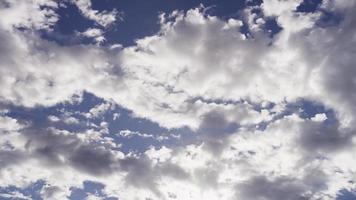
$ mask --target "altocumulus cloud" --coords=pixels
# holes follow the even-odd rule
[[[136,40],[136,45],[125,47],[119,44],[107,44],[98,41],[92,44],[62,45],[41,36],[43,32],[51,33],[61,17],[56,11],[69,5],[76,6],[80,15],[93,23],[93,27],[86,30],[96,30],[95,34],[86,32],[88,37],[100,37],[100,41],[105,41],[105,32],[125,19],[125,14],[120,8],[109,11],[95,10],[90,0],[66,1],[62,2],[47,0],[2,0],[0,7],[0,187],[26,188],[38,181],[44,182],[38,194],[40,199],[70,199],[72,189],[82,187],[85,181],[98,182],[104,186],[100,194],[88,194],[86,199],[99,199],[112,198],[128,200],[141,199],[218,200],[282,200],[319,199],[326,200],[337,199],[341,191],[356,189],[355,123],[356,101],[356,2],[346,0],[322,1],[313,12],[298,12],[298,8],[303,2],[299,0],[282,1],[276,0],[266,0],[261,4],[246,6],[237,17],[224,19],[211,14],[204,5],[184,11],[177,10],[170,13],[156,13],[160,28],[158,32]],[[131,117],[138,120],[145,119],[168,131],[188,129],[195,137],[193,142],[176,145],[163,144],[158,147],[153,145],[144,151],[123,152],[121,147],[125,143],[115,137],[123,134],[110,132],[110,124],[123,117],[117,112],[112,122],[107,122],[106,113],[115,109],[116,105],[131,111]],[[12,114],[14,109],[32,110],[52,108],[60,104],[65,105],[60,116],[50,114],[40,122],[34,118],[41,113],[32,112],[27,118]],[[87,112],[73,109],[86,93],[92,94],[106,102],[91,107]],[[0,194],[4,198],[32,199],[17,191]],[[281,30],[271,35],[266,26],[272,18]],[[133,130],[124,130],[129,134],[143,138],[158,138]],[[330,15],[338,16],[338,20],[330,22]],[[311,108],[299,106],[306,102],[312,104]],[[97,127],[90,120],[101,121]],[[81,127],[68,129],[69,125]]]

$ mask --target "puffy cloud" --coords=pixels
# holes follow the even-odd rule
[[[97,43],[99,44],[105,41],[105,38],[103,34],[104,34],[102,30],[97,28],[90,28],[85,31],[79,34],[81,35],[88,38],[93,38],[96,42]]]
[[[8,30],[13,28],[14,26],[19,28],[42,29],[46,30],[50,30],[53,25],[58,21],[58,16],[55,11],[58,7],[58,3],[53,0],[32,0],[28,1],[10,0],[5,0],[0,3],[1,15],[0,13],[1,20],[1,24],[2,28],[4,28]]]
[[[3,101],[25,106],[46,105],[53,105],[61,101],[70,100],[73,95],[93,86],[99,88],[104,86],[108,80],[113,79],[120,80],[118,76],[111,75],[111,71],[115,68],[114,60],[109,61],[105,52],[95,47],[86,47],[82,46],[72,47],[61,47],[51,42],[41,40],[36,36],[30,33],[19,34],[16,30],[12,33],[5,31],[1,31],[0,36],[6,44],[2,44],[0,48],[2,61],[2,66],[0,70],[2,77],[0,80],[3,89],[0,95]],[[120,87],[120,81],[117,81],[117,87]],[[7,49],[11,46],[11,50]]]
[[[313,118],[310,118],[315,121],[320,121],[318,122],[325,121],[327,119],[327,115],[326,117],[325,113],[318,113],[320,114],[316,114]]]
[[[89,194],[86,198],[86,200],[100,200],[105,199],[103,197],[99,197],[95,195],[90,194],[90,196]]]
[[[272,181],[267,179],[266,177],[261,176],[257,176],[246,182],[238,186],[239,193],[238,195],[240,198],[248,200],[251,199],[263,200],[264,199],[279,199],[296,200],[307,199],[311,198],[304,194],[303,195],[304,189],[302,185],[294,180],[291,180],[285,177],[278,178]]]
[[[132,131],[125,129],[127,130],[121,130],[118,135],[119,135],[125,138],[130,138],[134,136],[137,136],[145,138],[151,138],[149,137],[153,138],[153,136],[145,133],[143,133]]]
[[[73,2],[79,9],[84,16],[94,21],[98,24],[104,27],[107,27],[111,25],[117,21],[117,19],[120,19],[120,13],[115,9],[111,11],[101,11],[101,12],[92,9],[91,0],[73,0]]]
[[[89,110],[89,113],[87,115],[90,119],[91,117],[95,118],[99,117],[106,113],[108,110],[112,109],[113,105],[109,102],[104,102],[106,103],[99,104]]]

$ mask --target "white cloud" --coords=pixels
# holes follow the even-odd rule
[[[79,34],[81,35],[88,38],[93,38],[96,42],[97,43],[99,44],[105,41],[106,40],[103,34],[104,34],[102,30],[97,28],[88,28],[87,30]]]
[[[91,194],[87,194],[89,195],[86,197],[86,200],[103,200],[104,198],[103,197],[99,197],[95,195]]]
[[[73,0],[73,2],[79,9],[84,16],[94,21],[98,24],[104,27],[107,27],[111,25],[117,21],[119,18],[120,20],[120,13],[115,9],[114,9],[111,11],[102,11],[100,12],[96,10],[93,10],[92,7],[91,0]]]
[[[96,118],[101,116],[107,112],[108,110],[112,109],[113,105],[109,102],[105,102],[100,104],[99,104],[89,110],[89,113],[86,114],[88,118]]]
[[[0,3],[0,7],[1,13],[0,12],[1,23],[1,27],[8,30],[14,27],[21,27],[33,29],[38,29],[51,30],[51,28],[58,20],[58,16],[55,11],[58,7],[58,3],[54,0],[30,0],[26,1],[16,0],[5,0]],[[41,9],[40,6],[47,6]]]
[[[0,130],[3,132],[7,132],[16,131],[22,128],[23,126],[18,123],[17,120],[12,118],[0,115]]]
[[[141,134],[143,133],[127,130],[121,130],[118,135],[119,135],[126,138],[130,138],[136,135],[142,137],[153,137],[146,134]]]
[[[324,113],[319,113],[317,114],[313,117],[310,119],[312,120],[320,122],[326,120],[327,118],[326,114]]]
[[[0,98],[4,101],[8,101],[14,104],[19,104],[31,107],[37,105],[52,105],[67,100],[71,100],[71,95],[81,93],[85,88],[89,88],[93,86],[98,89],[105,86],[109,82],[114,90],[118,89],[120,85],[119,77],[111,73],[115,67],[115,61],[107,58],[108,54],[104,51],[93,46],[60,47],[54,43],[41,40],[33,34],[10,32],[3,30],[0,35],[3,44],[0,46],[2,67],[0,71],[2,78],[0,82],[3,87],[0,93]],[[112,80],[115,84],[110,83]]]

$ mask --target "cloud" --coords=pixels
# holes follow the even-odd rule
[[[44,0],[38,1],[32,0],[28,1],[10,0],[5,0],[0,3],[1,15],[0,13],[1,21],[1,27],[8,30],[14,28],[12,27],[22,28],[37,29],[50,30],[53,26],[58,20],[59,18],[55,11],[58,7],[58,3],[53,0]]]
[[[87,38],[93,38],[97,44],[103,43],[106,39],[105,40],[104,34],[102,30],[97,28],[90,28],[85,31],[81,33],[78,34],[81,35]]]
[[[112,104],[109,102],[104,102],[106,103],[99,104],[89,110],[89,113],[85,114],[89,117],[87,118],[96,118],[102,116],[104,114],[109,110],[113,108]]]
[[[91,0],[73,0],[73,2],[79,9],[84,16],[94,21],[98,24],[104,27],[107,27],[111,25],[117,21],[119,18],[120,20],[120,13],[115,9],[114,9],[111,11],[101,11],[93,10],[92,7]]]
[[[294,180],[289,179],[284,177],[278,178],[275,180],[268,180],[266,177],[260,176],[254,177],[250,180],[238,186],[238,191],[239,189],[240,194],[238,194],[239,197],[248,200],[253,199],[262,200],[283,199],[290,200],[294,200],[311,199],[305,194],[303,194],[304,190],[303,185]]]
[[[0,36],[7,43],[0,46],[2,62],[2,67],[0,70],[2,77],[0,81],[4,88],[0,94],[0,98],[4,101],[9,103],[31,107],[38,105],[50,106],[63,101],[70,100],[73,95],[81,92],[91,85],[95,87],[103,87],[111,79],[119,80],[121,78],[109,74],[115,67],[114,59],[110,61],[104,57],[109,55],[94,46],[90,47],[79,46],[73,47],[61,47],[51,42],[44,41],[40,39],[35,35],[31,33],[18,34],[15,30],[14,35],[7,31],[1,31]],[[119,87],[121,81],[114,81],[117,85],[112,88]],[[11,50],[7,50],[8,46],[12,46]]]
[[[132,131],[125,129],[127,130],[122,130],[117,134],[125,138],[131,138],[135,136],[141,137],[144,138],[153,138],[153,135],[148,135],[150,134],[143,133]]]

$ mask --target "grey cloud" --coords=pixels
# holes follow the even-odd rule
[[[350,148],[352,144],[352,140],[353,134],[348,130],[344,130],[340,127],[338,122],[336,122],[329,124],[321,122],[307,121],[302,123],[300,127],[299,135],[297,141],[301,146],[303,150],[307,151],[307,154],[320,153],[325,153],[332,152],[344,149]]]
[[[23,134],[28,140],[26,148],[29,152],[29,156],[40,159],[45,166],[53,167],[70,166],[80,171],[93,175],[107,175],[113,172],[117,167],[117,159],[111,151],[104,146],[94,143],[96,142],[87,143],[79,139],[76,135],[76,133],[64,132],[55,129],[45,128],[38,128],[32,127],[32,128],[23,130]]]
[[[305,175],[302,179],[302,181],[308,188],[311,192],[311,194],[315,194],[317,192],[324,191],[328,189],[328,182],[330,181],[328,176],[322,170],[322,168],[310,168],[312,169],[308,169],[306,174]]]
[[[156,181],[157,177],[152,166],[151,162],[145,157],[139,159],[137,158],[128,158],[121,160],[120,161],[120,165],[122,169],[128,172],[128,174],[125,178],[126,182],[129,186],[133,186],[138,188],[142,188],[149,189],[159,196],[162,196],[161,192],[158,190]]]
[[[26,162],[27,158],[27,156],[25,152],[22,152],[18,150],[0,150],[0,170],[11,165],[22,164],[20,163]]]
[[[194,175],[200,187],[205,188],[214,188],[218,187],[218,179],[220,172],[221,169],[216,168],[212,166],[207,166],[209,167],[205,167],[197,169],[194,171]]]
[[[256,176],[239,185],[238,186],[238,194],[236,199],[253,200],[307,200],[311,198],[304,194],[306,190],[302,184],[296,180],[286,177],[279,177],[271,180],[264,176]]]
[[[181,167],[177,165],[170,162],[165,162],[156,166],[156,173],[161,175],[162,176],[167,176],[172,177],[177,180],[188,180],[191,178],[189,173],[187,172]]]
[[[201,132],[203,137],[207,139],[217,140],[225,137],[230,133],[234,131],[235,130],[230,128],[234,128],[233,123],[229,123],[226,118],[223,112],[215,111],[211,111],[203,116],[202,119],[198,132]]]
[[[234,122],[229,122],[226,118],[223,112],[217,111],[212,111],[202,116],[202,121],[197,132],[198,132],[200,137],[208,150],[215,154],[219,154],[222,152],[223,148],[227,146],[228,145],[228,141],[227,139],[229,135],[237,129],[237,124]]]
[[[107,175],[112,173],[115,169],[117,170],[116,162],[117,162],[113,155],[110,151],[100,148],[94,148],[90,146],[80,146],[79,148],[75,149],[75,151],[70,155],[69,159],[71,164],[77,168],[95,175]]]
[[[260,175],[251,177],[250,179],[238,184],[236,187],[236,191],[237,199],[252,200],[300,200],[321,199],[325,199],[328,195],[324,196],[323,191],[326,191],[328,188],[328,178],[325,173],[318,168],[306,168],[307,172],[301,179],[297,179],[289,176],[277,176],[279,177],[264,175]],[[319,192],[319,197],[315,197]]]
[[[163,177],[166,176],[174,178],[176,180],[180,180],[182,181],[190,179],[190,175],[182,168],[179,166],[167,161],[168,162],[159,163],[154,165],[147,157],[142,155],[138,158],[128,157],[119,161],[121,170],[128,172],[127,176],[125,177],[126,183],[130,186],[135,186],[133,187],[148,189],[155,193],[157,196],[162,197],[163,191],[160,191],[157,186],[157,182]]]

